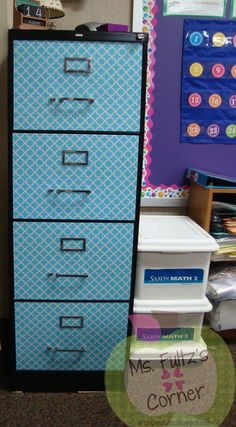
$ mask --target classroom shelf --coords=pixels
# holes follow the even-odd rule
[[[235,195],[235,202],[236,200],[236,188],[215,188],[209,187],[207,188],[202,186],[191,180],[190,182],[189,199],[187,211],[188,211],[188,216],[196,222],[204,229],[209,232],[210,228],[211,214],[212,208],[212,204],[215,195],[222,195],[226,196]]]

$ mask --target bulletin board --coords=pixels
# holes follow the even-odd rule
[[[182,73],[182,88],[181,92],[182,96],[181,107],[181,129],[180,142],[192,144],[224,144],[228,145],[232,144],[236,145],[236,26],[236,21],[232,20],[230,22],[223,20],[219,21],[209,20],[185,20],[184,27]]]
[[[229,138],[230,143],[206,143],[202,144],[188,143],[181,143],[181,136],[182,69],[184,26],[185,20],[194,21],[208,21],[212,19],[208,17],[201,18],[190,16],[166,16],[163,9],[164,5],[163,0],[143,0],[143,31],[149,31],[150,36],[149,51],[149,62],[147,90],[146,126],[145,137],[142,190],[142,205],[168,205],[176,206],[186,203],[188,195],[188,186],[184,184],[184,177],[185,169],[190,167],[236,177],[236,139]],[[228,0],[224,18],[211,18],[216,22],[236,22],[231,18],[233,7],[233,0]],[[236,109],[232,108],[232,119],[229,124],[236,125]],[[236,46],[232,52],[236,61]],[[229,131],[234,131],[232,126]]]

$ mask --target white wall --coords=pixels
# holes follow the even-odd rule
[[[5,317],[9,315],[9,296],[10,292],[8,258],[8,196],[8,156],[7,105],[7,54],[8,50],[7,41],[7,34],[8,28],[12,28],[12,22],[13,0],[0,0],[1,5],[0,22],[0,318]],[[62,18],[55,21],[57,29],[68,29],[73,30],[76,25],[86,22],[104,22],[121,23],[130,25],[132,16],[132,0],[62,0],[66,15]]]

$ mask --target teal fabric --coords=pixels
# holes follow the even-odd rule
[[[129,302],[82,303],[84,302],[75,303],[15,302],[16,342],[16,370],[73,371],[94,371],[105,370],[108,357],[115,346],[127,337],[127,321],[129,310]],[[122,353],[115,359],[110,368],[114,370],[123,370],[125,366],[125,345]],[[60,317],[73,327],[60,327]],[[76,350],[79,352],[70,352],[65,350]],[[58,352],[57,348],[64,350],[64,352]],[[81,317],[84,324],[81,328]]]
[[[41,134],[14,134],[13,150],[14,174],[14,218],[62,219],[116,220],[134,221],[135,217],[135,205],[137,186],[137,165],[139,141],[139,135],[85,135],[45,134],[43,138]],[[88,166],[66,166],[62,164],[62,150],[88,151]],[[67,193],[57,194],[56,189],[89,190],[91,194]],[[47,189],[54,189],[53,193],[48,193]]]
[[[31,40],[15,40],[14,45],[14,130],[73,130],[113,132],[140,132],[141,87],[142,83],[142,63],[143,47],[141,43],[111,42],[95,42]],[[86,74],[76,73],[65,73],[64,68],[65,58],[74,58],[78,61],[68,61],[68,68],[80,70],[85,66],[87,57],[91,60],[91,73]],[[61,97],[70,98],[94,98],[94,102],[91,106],[88,102],[58,102]],[[50,102],[51,98],[55,99],[55,102]]]
[[[14,254],[15,266],[14,270],[15,288],[15,299],[55,300],[129,300],[132,262],[134,223],[86,223],[26,222],[14,222]],[[48,277],[48,273],[57,273],[64,274],[75,274],[89,275],[85,278],[71,277]],[[60,237],[69,238],[66,242],[71,251],[65,252],[60,249]],[[83,237],[86,241],[86,250],[76,251],[71,249],[81,247],[81,242],[72,240]]]

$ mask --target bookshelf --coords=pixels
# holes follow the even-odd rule
[[[209,232],[210,228],[212,205],[214,198],[217,199],[216,195],[223,196],[230,196],[235,195],[235,202],[236,200],[236,188],[217,188],[209,187],[207,188],[197,183],[191,178],[190,183],[189,199],[187,208],[188,216],[192,219],[208,232]]]
[[[187,210],[189,216],[203,228],[208,232],[210,231],[212,209],[213,205],[213,201],[229,201],[232,203],[236,204],[236,188],[221,188],[205,187],[196,182],[195,182],[194,178],[191,178],[189,184],[190,184],[189,199]],[[231,262],[236,263],[236,258],[232,257],[232,258],[221,256],[221,257],[214,254],[213,253],[212,258],[211,268],[216,262]],[[236,339],[236,327],[235,329],[219,331],[218,333],[226,340]],[[222,266],[223,269],[223,263]]]

